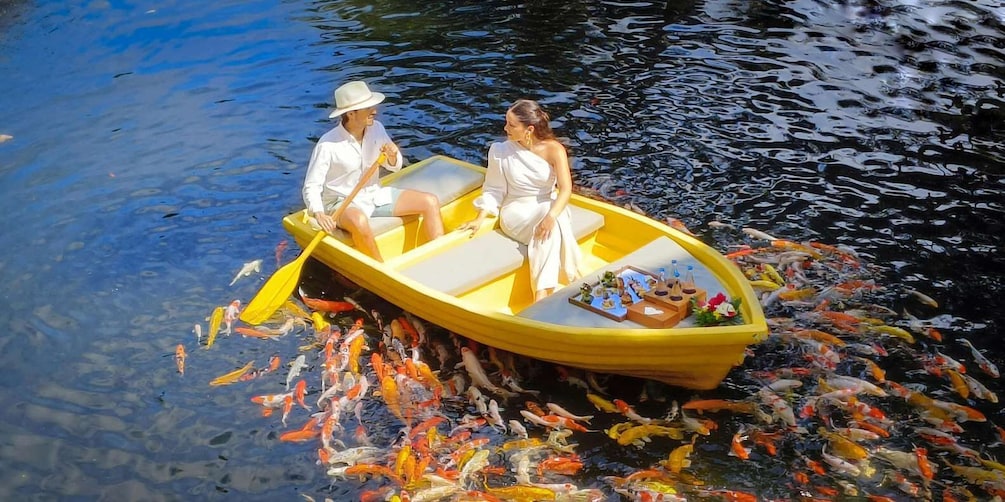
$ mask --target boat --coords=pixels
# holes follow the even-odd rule
[[[377,217],[370,219],[383,263],[355,249],[348,234],[340,231],[325,237],[311,255],[351,281],[424,320],[486,346],[572,368],[650,379],[679,387],[704,390],[716,388],[733,367],[743,362],[747,347],[764,340],[769,330],[758,300],[748,280],[730,260],[695,237],[637,213],[594,198],[573,194],[569,204],[575,233],[582,255],[581,278],[535,303],[524,247],[500,232],[497,218],[488,218],[474,235],[454,229],[477,216],[472,200],[480,194],[486,168],[446,156],[433,156],[381,177],[382,185],[433,192],[440,200],[446,235],[428,242],[423,236],[418,218]],[[648,302],[663,283],[652,284],[661,268],[670,271],[675,259],[679,271],[690,265],[696,290],[705,294],[705,300],[720,292],[738,304],[738,324],[698,326],[693,315],[667,320],[675,305]],[[642,309],[625,300],[609,313],[604,299],[590,296],[603,295],[605,277],[629,283]],[[312,240],[319,230],[312,218],[302,211],[285,216],[283,226],[302,247]]]

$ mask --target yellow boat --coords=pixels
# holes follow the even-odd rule
[[[583,256],[581,279],[534,303],[524,246],[503,235],[495,218],[488,218],[473,238],[469,233],[451,230],[476,217],[473,199],[479,195],[486,168],[443,156],[435,156],[383,177],[381,184],[436,193],[441,202],[446,235],[426,243],[417,218],[375,217],[371,222],[384,263],[375,260],[353,248],[349,235],[340,232],[327,236],[311,255],[356,283],[401,308],[443,328],[486,345],[536,359],[592,371],[652,379],[691,389],[715,389],[733,366],[742,363],[747,346],[762,341],[769,331],[755,293],[738,268],[721,254],[694,237],[636,213],[590,198],[574,194],[570,203],[574,230]],[[696,327],[693,314],[670,327],[664,327],[677,305],[660,303],[651,279],[661,267],[670,270],[674,259],[682,275],[691,264],[696,286],[709,297],[721,292],[731,299],[740,298],[741,325]],[[602,294],[594,286],[608,270],[625,281],[637,295],[629,300],[582,297],[585,282],[590,293]],[[318,232],[315,222],[302,211],[285,217],[282,223],[302,247]]]

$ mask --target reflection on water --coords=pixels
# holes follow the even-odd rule
[[[173,371],[173,346],[196,341],[191,329],[216,306],[251,297],[263,278],[226,286],[242,263],[262,257],[268,265],[276,244],[285,237],[278,218],[300,206],[299,185],[312,144],[329,126],[326,113],[336,83],[362,77],[389,95],[380,115],[412,161],[440,153],[480,163],[488,143],[502,135],[502,111],[519,96],[539,99],[553,111],[556,128],[575,156],[575,183],[622,204],[634,204],[657,218],[676,216],[721,248],[738,242],[735,234],[710,230],[706,223],[718,220],[790,237],[849,245],[886,268],[884,279],[914,287],[939,299],[941,306],[923,315],[948,315],[947,335],[968,336],[978,347],[991,347],[1001,324],[1002,167],[1004,16],[998,2],[705,2],[532,2],[482,2],[286,2],[144,5],[93,3],[82,7],[8,2],[0,6],[0,130],[14,138],[0,145],[0,179],[6,216],[0,277],[6,287],[1,312],[0,363],[9,370],[2,391],[0,492],[11,498],[66,496],[115,499],[204,498],[236,493],[253,498],[285,497],[328,486],[305,449],[276,442],[277,427],[258,418],[242,393],[208,388],[208,379],[250,361],[297,350],[292,336],[272,346],[232,339],[209,351],[190,350],[189,371],[180,379]],[[277,391],[265,382],[253,382],[248,391]],[[966,356],[962,347],[945,347],[954,356]],[[340,485],[331,497],[355,493]]]

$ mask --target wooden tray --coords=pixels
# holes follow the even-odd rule
[[[569,302],[573,304],[603,316],[619,322],[625,320],[628,315],[629,307],[640,302],[651,290],[649,278],[656,279],[653,274],[632,266],[626,266],[614,272],[616,278],[620,278],[629,284],[635,283],[641,294],[628,284],[625,289],[630,296],[631,302],[623,303],[617,292],[617,288],[604,288],[610,296],[611,303],[604,309],[604,299],[596,294],[590,303],[582,300],[582,293],[576,294],[569,298]],[[594,292],[600,284],[600,279],[592,283],[587,283]]]
[[[649,328],[669,328],[674,326],[684,318],[683,312],[678,310],[674,307],[667,305],[654,303],[647,300],[643,300],[634,304],[628,308],[627,319]]]
[[[674,301],[667,296],[661,296],[657,295],[651,291],[646,294],[644,299],[658,305],[664,305],[675,309],[683,313],[682,319],[691,315],[691,297],[696,298],[699,303],[705,303],[707,295],[705,289],[697,288],[695,293],[688,294],[684,293],[681,300]]]

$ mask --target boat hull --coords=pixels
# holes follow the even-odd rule
[[[763,341],[768,331],[763,314],[747,280],[730,261],[697,239],[653,220],[604,202],[574,195],[570,203],[603,214],[605,218],[604,228],[580,242],[586,262],[594,266],[611,262],[630,253],[635,246],[632,239],[668,236],[712,270],[731,297],[742,297],[741,311],[745,324],[728,326],[652,329],[626,323],[626,327],[595,327],[573,326],[524,318],[517,314],[531,301],[520,294],[510,294],[501,305],[478,300],[488,293],[453,296],[430,288],[404,275],[392,264],[403,259],[385,255],[385,263],[378,262],[352,248],[344,239],[328,237],[312,252],[314,257],[359,285],[420,318],[483,344],[532,358],[591,371],[651,379],[684,388],[709,389],[716,388],[733,367],[743,362],[747,346]],[[284,218],[284,226],[302,247],[314,236],[315,232],[298,212]],[[430,255],[451,244],[438,241],[419,243],[409,251],[408,255],[422,254],[428,247]],[[501,291],[519,282],[519,272],[511,278],[497,282]],[[462,210],[453,219],[445,217],[448,230],[466,216]],[[460,239],[456,232],[440,239]],[[468,205],[473,193],[460,202]],[[405,236],[415,234],[404,229]]]

